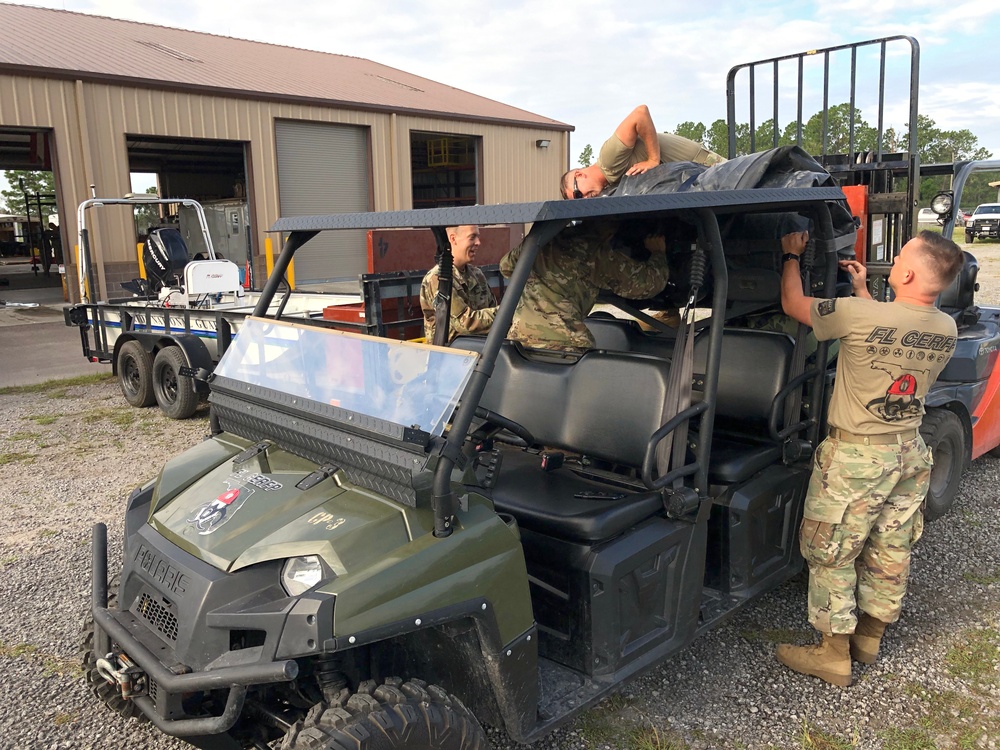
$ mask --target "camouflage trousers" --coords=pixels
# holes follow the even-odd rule
[[[908,579],[911,546],[922,533],[923,521],[920,507],[928,489],[932,462],[930,451],[919,436],[901,444],[867,446],[828,438],[818,447],[805,503],[804,519],[800,531],[800,548],[809,568],[808,614],[811,625],[823,633],[853,633],[857,622],[855,608],[889,624],[898,620]]]

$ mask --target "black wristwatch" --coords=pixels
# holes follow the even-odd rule
[[[792,253],[784,253],[782,256],[782,264],[783,264],[791,260],[798,262],[800,261],[800,256],[796,254]]]

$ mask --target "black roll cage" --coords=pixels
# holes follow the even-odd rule
[[[694,463],[673,470],[668,478],[694,475],[694,485],[700,498],[708,497],[708,462],[715,407],[714,393],[718,383],[724,322],[729,280],[718,218],[738,213],[798,211],[813,218],[815,247],[823,253],[823,288],[827,297],[834,294],[837,266],[833,226],[828,203],[846,199],[839,187],[771,188],[658,194],[516,204],[292,217],[279,219],[268,231],[288,234],[252,315],[265,318],[296,251],[321,231],[349,229],[430,228],[438,235],[443,227],[464,225],[531,224],[520,256],[472,376],[453,419],[452,427],[439,449],[432,490],[435,536],[448,536],[453,528],[456,502],[451,489],[451,471],[461,459],[462,447],[488,382],[539,250],[573,221],[598,218],[641,219],[672,217],[697,226],[699,243],[705,249],[713,269],[713,314],[709,330],[709,348],[703,401],[672,418],[665,427],[674,426],[702,413],[702,436]],[[823,372],[815,374],[815,393],[823,394]],[[810,438],[815,443],[818,423],[812,422]],[[661,440],[669,430],[661,428],[652,439]],[[666,477],[660,477],[652,487],[663,487]],[[281,318],[283,303],[272,317]]]

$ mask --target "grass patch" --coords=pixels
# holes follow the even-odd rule
[[[997,568],[991,573],[982,574],[978,573],[966,572],[962,574],[963,580],[973,583],[985,585],[996,583],[1000,583],[1000,568]]]
[[[990,706],[952,691],[939,691],[931,690],[918,683],[908,683],[904,689],[909,696],[920,701],[927,714],[919,720],[920,727],[931,737],[945,737],[955,740],[955,747],[972,750],[983,746],[977,742],[984,732],[991,737],[1000,734],[1000,717],[995,706]],[[926,747],[919,744],[902,744],[894,745],[886,744],[886,748],[901,750]],[[916,743],[920,739],[915,734],[910,742]],[[907,738],[901,734],[898,739],[901,743]],[[894,729],[889,731],[898,733],[904,730]]]
[[[58,421],[58,417],[50,415],[34,415],[27,418],[41,426],[50,425]]]
[[[58,713],[53,719],[53,723],[57,726],[64,726],[73,723],[77,721],[77,717],[75,714],[67,713]]]
[[[638,715],[633,706],[633,702],[621,694],[614,694],[589,711],[580,716],[576,723],[576,732],[585,747],[610,747],[619,750],[689,750],[689,745],[680,738],[672,733],[653,726],[645,717]]]
[[[33,463],[35,458],[35,454],[25,453],[0,453],[0,466],[16,463]]]
[[[43,436],[42,434],[28,431],[19,431],[21,432],[16,432],[9,435],[9,439],[16,442],[19,441],[34,440]]]
[[[47,529],[43,529],[39,532],[39,536],[43,538],[47,538],[55,536],[59,534],[59,531],[54,529],[49,529],[45,528]]]
[[[18,556],[14,555],[10,555],[0,559],[0,565],[6,566],[14,564],[19,561]]]
[[[625,746],[630,750],[687,750],[690,746],[682,741],[676,740],[661,732],[655,727],[649,725],[636,727],[628,731],[625,736]]]
[[[854,750],[856,747],[856,742],[839,739],[828,734],[804,721],[801,735],[799,739],[802,750]]]
[[[893,728],[879,734],[884,743],[884,750],[937,750],[937,745],[925,731],[918,729],[907,729]]]
[[[43,675],[47,677],[56,675],[78,677],[83,675],[83,666],[74,659],[67,659],[53,654],[40,651],[38,647],[32,644],[24,643],[9,645],[0,642],[0,656],[35,662],[40,661]]]
[[[101,421],[108,421],[120,427],[129,427],[135,422],[136,418],[134,411],[130,408],[126,409],[111,407],[104,407],[106,408],[94,409],[82,417],[85,423],[92,424]]]
[[[17,644],[8,646],[0,641],[0,656],[15,658],[20,658],[25,656],[29,656],[37,652],[37,647],[31,644],[25,643]]]
[[[945,659],[950,673],[954,676],[977,683],[997,684],[998,675],[997,668],[1000,663],[1000,632],[994,629],[964,631],[960,639],[960,643],[949,650]]]
[[[39,383],[17,386],[11,386],[0,388],[0,395],[16,395],[38,393],[47,394],[51,397],[61,398],[65,396],[65,389],[77,386],[84,386],[109,382],[116,380],[115,376],[105,373],[50,380]],[[55,396],[52,392],[58,392],[64,393],[60,396]]]

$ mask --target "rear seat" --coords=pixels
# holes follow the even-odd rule
[[[794,348],[794,340],[785,333],[747,329],[728,328],[723,331],[722,352],[716,401],[716,410],[709,475],[711,481],[726,484],[744,481],[768,465],[780,461],[783,447],[770,436],[768,422],[775,399],[788,380]],[[709,340],[707,335],[696,339],[694,350],[693,401],[699,401],[703,393]]]
[[[672,355],[676,336],[665,333],[647,333],[633,320],[599,316],[590,316],[584,321],[595,340],[595,348],[614,351],[642,353],[661,357],[669,360]]]
[[[525,426],[539,443],[626,467],[640,468],[650,436],[660,427],[669,366],[663,359],[637,354],[593,350],[574,360],[558,361],[533,356],[514,342],[503,344],[481,405]],[[591,542],[612,538],[663,509],[659,492],[636,491],[582,477],[567,467],[543,472],[538,454],[507,449],[492,495],[497,510],[513,515],[522,527],[556,537]],[[459,337],[451,346],[474,349],[478,343]]]
[[[727,328],[723,331],[722,356],[716,402],[716,413],[711,464],[708,471],[713,482],[726,483],[744,481],[759,470],[781,458],[781,446],[770,437],[768,423],[773,401],[788,380],[794,346],[793,338],[782,333],[749,329]],[[586,320],[599,348],[653,354],[668,359],[673,355],[674,339],[667,336],[646,334],[631,320],[590,317]],[[707,329],[698,332],[694,350],[693,400],[698,402],[703,394],[709,339]]]

